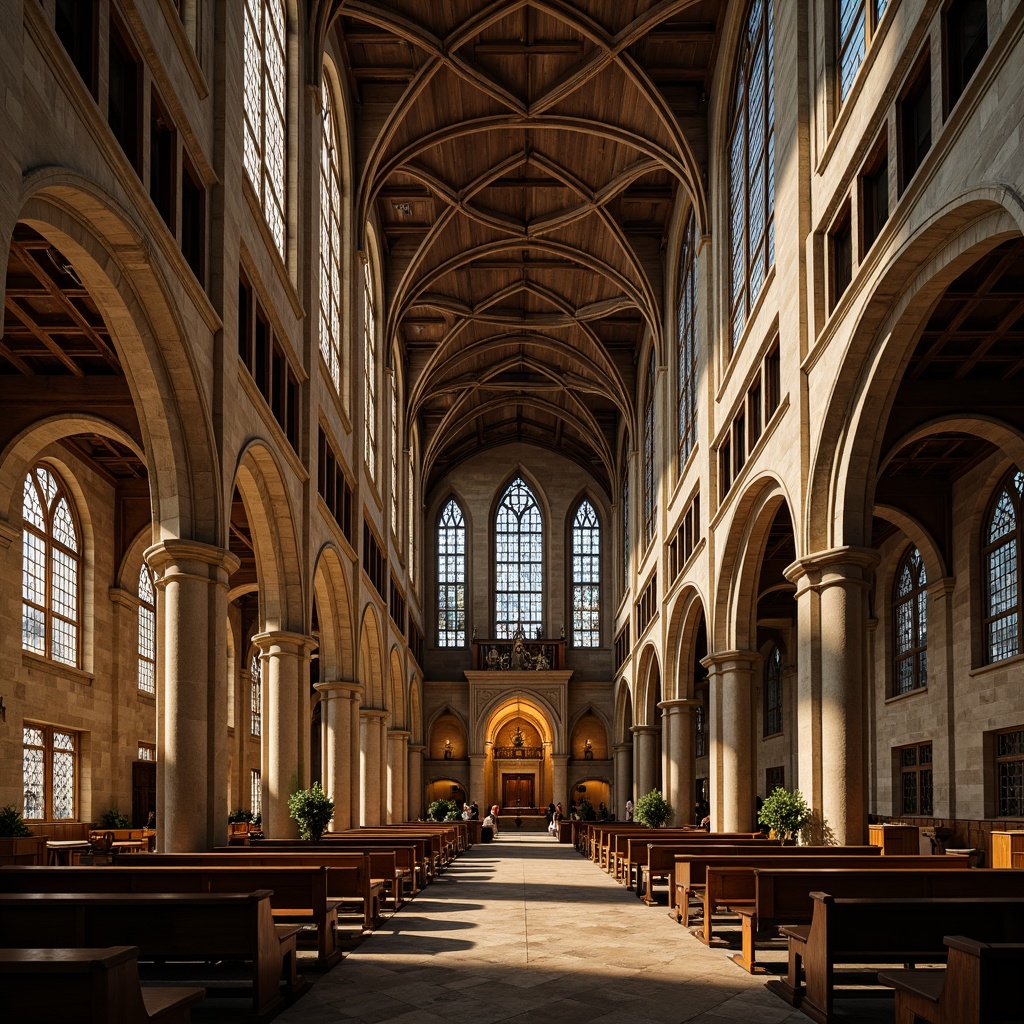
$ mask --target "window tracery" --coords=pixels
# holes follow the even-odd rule
[[[695,217],[691,211],[684,229],[680,268],[677,326],[677,360],[678,370],[677,393],[678,455],[678,471],[681,473],[696,444],[697,438],[697,269]]]
[[[342,202],[340,160],[337,141],[337,128],[328,77],[324,75],[322,86],[322,119],[320,173],[320,349],[335,389],[340,395],[342,384],[342,257]]]
[[[594,506],[585,498],[578,506],[574,519],[572,530],[573,618],[573,646],[595,648],[600,646],[600,613],[601,609],[600,568],[601,547],[600,540],[600,525]]]
[[[1024,472],[1017,470],[1008,474],[999,487],[987,520],[983,540],[984,615],[983,620],[987,662],[991,663],[1015,656],[1021,652],[1021,582],[1019,569],[1021,550],[1021,504],[1024,493]]]
[[[908,693],[927,684],[927,584],[926,567],[917,547],[912,545],[906,550],[899,563],[895,577],[893,598],[894,618],[894,694]]]
[[[543,549],[542,518],[539,506],[533,492],[521,477],[517,477],[506,490],[499,504],[496,517],[496,578],[495,637],[501,639],[512,638],[520,629],[530,638],[542,627]]]
[[[155,694],[155,598],[152,578],[148,568],[144,563],[140,570],[138,582],[138,591],[139,603],[137,617],[138,689],[149,694]]]
[[[377,408],[376,365],[377,351],[376,318],[372,273],[368,259],[364,264],[363,284],[364,318],[364,459],[372,479],[376,479],[377,463],[376,455],[377,439]]]
[[[453,497],[446,504],[439,519],[437,533],[438,568],[437,575],[438,647],[464,647],[466,642],[466,533],[464,516],[458,504]]]

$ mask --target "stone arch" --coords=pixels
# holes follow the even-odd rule
[[[718,586],[714,608],[713,633],[708,636],[715,652],[731,650],[753,650],[756,643],[756,612],[758,576],[769,534],[776,515],[782,506],[788,508],[792,520],[792,503],[782,482],[774,475],[764,474],[753,480],[736,502],[718,574]]]
[[[611,724],[604,713],[590,704],[574,716],[569,724],[569,754],[575,760],[606,760],[612,758],[611,739],[612,733]],[[589,738],[591,742],[592,758],[586,758],[586,742]]]
[[[564,753],[566,744],[565,723],[555,706],[541,693],[512,686],[492,695],[481,708],[477,719],[473,724],[471,739],[474,750],[483,751],[486,745],[507,722],[518,716],[534,725],[544,741],[551,743],[551,753],[556,754]]]
[[[469,732],[464,716],[446,704],[434,713],[426,724],[425,741],[427,745],[426,758],[433,760],[462,760],[467,756],[469,749]],[[450,757],[445,757],[446,749],[451,751]],[[446,740],[450,742],[450,747],[446,745]]]
[[[397,644],[392,646],[389,661],[390,672],[388,708],[390,712],[390,723],[392,728],[403,729],[407,727],[405,680],[405,674],[400,650]]]
[[[808,552],[846,545],[869,547],[874,489],[883,436],[900,383],[928,317],[948,287],[964,270],[997,245],[1024,232],[1024,205],[1011,187],[988,183],[958,197],[938,210],[914,236],[907,238],[891,257],[866,303],[855,315],[857,321],[842,365],[834,378],[831,394],[811,456],[805,516],[796,540]]]
[[[321,682],[353,679],[355,651],[351,600],[340,551],[334,544],[328,543],[321,549],[314,574],[314,593],[318,607],[320,636],[319,649]]]
[[[657,706],[661,699],[659,692],[661,688],[661,668],[657,650],[653,643],[648,643],[642,651],[640,656],[635,697],[637,725],[654,725],[660,716]]]
[[[363,689],[363,706],[371,709],[386,710],[385,697],[382,632],[376,608],[373,604],[368,603],[364,609],[360,629],[359,658],[357,668],[358,680]]]
[[[306,613],[301,562],[292,506],[283,475],[275,455],[265,442],[257,440],[250,443],[240,454],[234,478],[234,486],[239,492],[251,530],[259,585],[260,617],[263,631],[290,630],[301,632],[305,629]]]
[[[949,574],[949,570],[940,547],[927,529],[915,519],[902,510],[891,506],[875,505],[873,514],[896,527],[903,533],[908,542],[912,543],[918,548],[924,561],[929,581],[932,582]],[[884,593],[890,594],[896,564],[907,544],[903,544],[891,564],[887,566],[880,566],[877,571],[880,587],[886,588]]]
[[[408,728],[410,732],[410,743],[417,745],[424,743],[424,728],[422,706],[422,683],[414,673],[410,678],[408,694],[408,703],[409,711]]]
[[[704,598],[695,585],[687,585],[673,601],[669,616],[669,627],[666,639],[666,663],[674,668],[663,682],[664,700],[693,698],[693,675],[692,668],[696,660],[696,649],[698,633],[703,622],[707,634],[707,621]]]
[[[614,740],[615,744],[628,744],[632,742],[631,728],[634,724],[632,699],[628,682],[625,678],[621,678],[618,684],[615,701]]]
[[[130,390],[141,434],[129,445],[139,454],[146,452],[156,538],[181,537],[223,546],[226,538],[218,461],[212,423],[202,385],[203,369],[194,362],[179,307],[154,255],[154,245],[120,204],[90,179],[63,168],[49,167],[29,174],[22,183],[22,206],[17,218],[54,244],[67,257],[102,314]],[[220,326],[216,311],[197,287],[192,297],[212,332]]]

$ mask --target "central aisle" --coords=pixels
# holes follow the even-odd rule
[[[730,962],[722,949],[707,949],[659,909],[647,907],[572,848],[542,835],[503,833],[494,844],[478,844],[458,858],[445,874],[385,923],[327,975],[315,980],[312,990],[276,1019],[283,1024],[324,1024],[335,1021],[394,1022],[405,1024],[517,1022],[536,1024],[668,1024],[672,1022],[806,1022],[807,1018],[764,989],[764,979],[750,976]]]

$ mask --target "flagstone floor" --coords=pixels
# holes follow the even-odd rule
[[[567,845],[560,845],[546,835],[503,833],[493,844],[478,844],[464,854],[436,881],[373,932],[328,973],[314,978],[314,986],[276,1019],[279,1024],[327,1024],[332,1021],[377,1024],[496,1024],[503,1021],[519,1024],[690,1024],[806,1022],[807,1018],[764,988],[765,977],[751,977],[730,961],[726,949],[706,947],[660,909],[647,906]],[[892,1022],[892,998],[851,1001],[851,1024]],[[786,957],[782,950],[766,955],[781,972]]]

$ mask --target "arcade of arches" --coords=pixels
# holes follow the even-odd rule
[[[42,829],[120,809],[140,823],[155,809],[163,850],[196,850],[221,842],[229,810],[260,812],[268,835],[292,835],[287,796],[318,779],[335,801],[335,827],[417,818],[439,796],[522,811],[585,797],[622,818],[627,800],[661,787],[683,822],[706,799],[715,829],[750,829],[758,799],[778,785],[803,790],[821,830],[841,842],[864,842],[870,817],[948,826],[963,845],[986,847],[988,832],[1024,824],[1024,405],[1024,5],[987,0],[789,3],[767,0],[348,2],[344,0],[14,0],[2,6],[0,226],[4,258],[0,441],[0,798]]]

